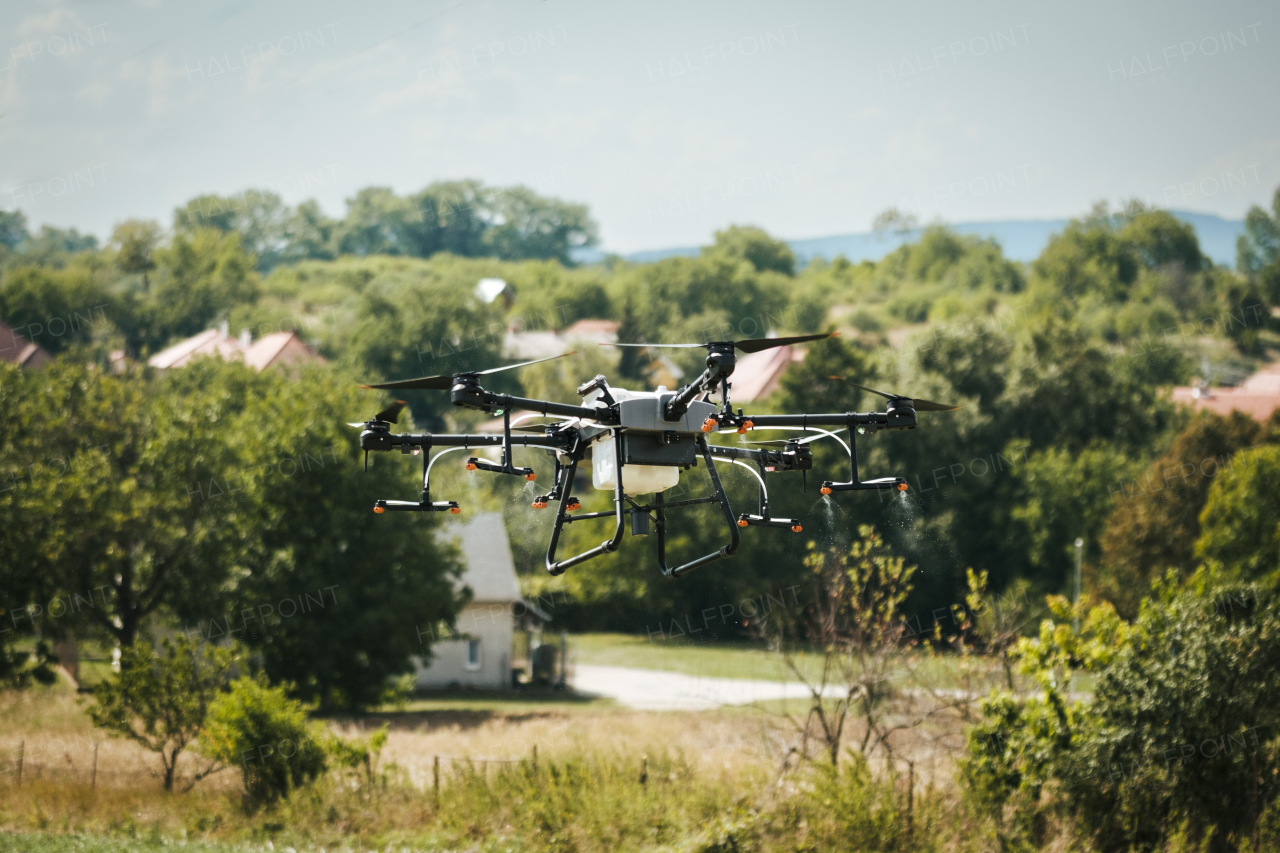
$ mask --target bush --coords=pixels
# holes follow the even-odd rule
[[[1155,851],[1177,832],[1209,852],[1235,850],[1263,829],[1264,813],[1279,791],[1275,734],[1280,721],[1280,625],[1274,599],[1247,585],[1216,586],[1203,569],[1187,584],[1159,583],[1132,626],[1119,621],[1108,604],[1092,610],[1080,637],[1069,629],[1070,610],[1060,598],[1053,606],[1058,622],[1044,621],[1037,641],[1025,641],[1019,651],[1044,691],[1026,699],[996,695],[984,702],[984,722],[969,734],[969,757],[962,764],[970,801],[999,822],[1006,805],[1017,806],[1020,822],[1041,806],[1069,815],[1098,851]],[[1075,665],[1098,673],[1092,702],[1069,702],[1067,669]]]
[[[240,764],[246,794],[252,802],[269,802],[287,796],[295,788],[319,776],[327,768],[327,757],[320,725],[308,720],[306,707],[296,700],[289,699],[284,688],[270,686],[261,678],[256,679],[245,676],[232,683],[229,691],[218,698],[210,708],[205,730],[201,737],[201,751],[207,756],[228,765]]]

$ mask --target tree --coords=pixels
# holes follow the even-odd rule
[[[122,272],[143,275],[145,288],[146,275],[156,267],[153,254],[159,243],[161,234],[159,224],[153,221],[131,219],[116,225],[110,242],[117,247],[116,265]]]
[[[165,791],[173,791],[179,755],[203,732],[209,708],[239,657],[235,650],[197,643],[185,637],[162,641],[163,654],[158,654],[150,643],[141,641],[123,649],[118,674],[98,684],[94,690],[94,704],[88,710],[95,725],[105,728],[114,736],[132,740],[161,756]],[[213,766],[193,776],[192,785],[213,771]]]
[[[792,277],[795,272],[795,254],[784,241],[772,238],[764,230],[757,227],[734,225],[716,232],[713,246],[703,248],[703,254],[719,253],[731,258],[747,260],[758,272],[773,271]]]
[[[487,227],[483,239],[489,254],[507,260],[538,258],[554,259],[565,265],[573,264],[571,250],[595,245],[598,241],[597,225],[590,217],[587,206],[539,196],[526,186],[490,190],[485,196]]]
[[[1257,206],[1252,206],[1247,213],[1245,219],[1245,233],[1238,238],[1237,247],[1237,269],[1242,273],[1255,274],[1272,265],[1280,258],[1280,188],[1276,189],[1272,199],[1272,215],[1268,214],[1266,210]]]
[[[1222,566],[1227,575],[1246,581],[1257,581],[1275,585],[1280,578],[1280,446],[1266,445],[1237,455],[1230,468],[1218,476],[1210,488],[1200,520],[1201,534],[1195,546],[1196,556]]]
[[[983,703],[984,720],[968,733],[969,755],[961,767],[971,792],[998,817],[1011,804],[1033,841],[1036,814],[1056,813],[1072,819],[1092,848],[1102,851],[1158,851],[1180,826],[1193,844],[1184,849],[1239,850],[1246,838],[1258,849],[1259,818],[1277,794],[1275,727],[1280,721],[1275,698],[1280,692],[1280,626],[1273,597],[1255,586],[1221,583],[1221,578],[1203,570],[1180,586],[1171,575],[1156,587],[1131,626],[1118,618],[1109,604],[1074,611],[1061,597],[1050,600],[1053,618],[1042,621],[1038,637],[1024,640],[1018,649],[1025,671],[1035,679],[1037,689],[1024,697],[997,690]],[[1080,702],[1067,694],[1073,668],[1094,673],[1093,700]],[[1071,619],[1085,614],[1082,633],[1071,630]]]
[[[0,283],[0,318],[25,337],[55,354],[64,352],[70,345],[92,341],[95,331],[104,331],[110,327],[112,318],[120,319],[118,309],[120,302],[90,271],[79,267],[52,269],[36,266],[23,266],[5,273]]]
[[[24,240],[28,239],[27,222],[25,215],[19,210],[12,211],[0,211],[0,245],[10,251],[15,250]]]
[[[292,378],[279,372],[255,374],[230,364],[217,376],[188,374],[186,392],[202,387],[226,393],[237,410],[227,426],[229,440],[237,442],[244,462],[230,486],[245,489],[246,503],[255,512],[259,545],[252,562],[245,563],[226,608],[186,608],[183,612],[206,637],[217,639],[238,627],[243,643],[260,655],[265,673],[295,696],[320,705],[324,710],[365,708],[383,703],[393,678],[414,672],[414,657],[430,658],[432,639],[429,626],[450,622],[465,602],[456,584],[462,569],[454,549],[435,540],[440,516],[412,513],[376,515],[369,510],[377,498],[418,496],[422,483],[419,458],[381,455],[372,464],[391,469],[375,477],[362,474],[357,431],[344,424],[385,405],[347,379],[317,368]],[[209,498],[210,505],[235,497]]]
[[[1195,561],[1195,545],[1201,534],[1200,517],[1213,483],[1237,464],[1248,464],[1249,451],[1236,463],[1236,456],[1259,442],[1262,432],[1257,423],[1238,411],[1225,418],[1207,412],[1198,414],[1175,438],[1168,450],[1152,462],[1145,473],[1128,480],[1112,476],[1106,488],[1108,503],[1113,507],[1101,539],[1101,566],[1096,575],[1096,592],[1126,617],[1137,616],[1139,601],[1146,596],[1152,582],[1170,569],[1191,570]]]
[[[175,336],[190,336],[207,329],[212,322],[238,304],[255,300],[259,292],[259,281],[253,256],[245,252],[238,233],[205,228],[177,233],[169,245],[154,252],[157,265],[154,288],[146,307],[146,329],[143,339],[144,345],[159,346]]]
[[[909,628],[902,612],[915,570],[892,552],[873,528],[864,524],[847,552],[837,547],[819,548],[811,541],[805,563],[809,576],[807,601],[785,610],[763,625],[792,675],[807,687],[809,708],[802,720],[791,718],[801,737],[800,755],[808,758],[808,742],[817,739],[833,766],[837,765],[850,719],[860,720],[862,731],[855,733],[858,755],[864,759],[874,756],[893,758],[896,746],[891,738],[897,732],[919,725],[944,708],[939,704],[917,715],[911,697],[894,682],[904,681],[910,667],[904,654]]]
[[[173,393],[169,381],[150,388],[136,372],[117,376],[67,360],[37,372],[0,372],[4,397],[16,402],[15,427],[1,435],[2,457],[23,466],[11,474],[13,487],[0,494],[12,572],[34,591],[73,602],[75,614],[45,625],[54,631],[73,621],[77,633],[101,632],[126,649],[134,643],[149,615],[167,611],[187,618],[225,600],[229,581],[241,571],[260,538],[259,510],[242,502],[210,500],[213,491],[225,492],[229,476],[242,468],[226,423],[228,402],[215,392]]]
[[[211,229],[227,234],[237,233],[245,250],[255,258],[259,269],[267,271],[283,260],[287,237],[287,228],[291,213],[278,194],[271,190],[249,189],[232,196],[204,195],[190,200],[185,206],[175,209],[173,226],[175,233],[193,235],[200,230]]]

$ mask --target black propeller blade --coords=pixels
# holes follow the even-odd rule
[[[879,395],[891,401],[898,400],[912,400],[912,407],[918,411],[950,411],[957,410],[962,407],[944,404],[898,394],[889,394],[851,381],[839,376],[830,376],[829,379],[836,380],[865,391]]]
[[[392,405],[375,415],[372,421],[381,422],[392,424],[396,423],[406,404],[405,401],[396,400]],[[365,426],[365,423],[348,423],[347,425],[352,427],[361,428]]]
[[[432,376],[375,384],[361,384],[361,388],[370,389],[423,390],[448,390],[454,385],[456,377],[463,376],[477,376],[490,374],[574,355],[576,350],[559,355],[511,365],[502,366],[481,371],[471,371],[457,374]]]
[[[727,345],[731,344],[737,349],[746,353],[753,353],[777,347],[823,339],[838,336],[839,332],[797,336],[781,338],[760,338],[737,341],[712,342],[697,344],[602,343],[600,346],[670,348],[688,348],[709,347],[715,344]]]

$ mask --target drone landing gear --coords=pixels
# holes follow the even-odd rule
[[[449,512],[456,514],[461,512],[459,505],[455,501],[439,502],[415,502],[391,500],[377,500],[374,506],[374,512],[380,514],[387,511],[402,511]]]
[[[656,527],[658,564],[664,577],[675,578],[716,560],[733,556],[739,544],[739,534],[729,502],[721,484],[705,438],[699,436],[697,441],[711,477],[716,494],[706,497],[667,503],[664,492],[658,492],[653,504],[641,505],[623,492],[621,430],[615,430],[613,436],[618,467],[614,491],[614,512],[600,512],[569,515],[570,510],[580,504],[568,492],[572,484],[578,460],[573,458],[565,469],[563,481],[558,470],[556,491],[562,493],[546,559],[546,570],[553,575],[561,574],[570,567],[596,556],[616,550],[623,536],[625,515],[630,515],[633,535],[648,535],[651,523]],[[675,508],[715,502],[720,504],[729,528],[731,538],[729,544],[709,554],[673,568],[667,566],[665,552],[666,510]],[[590,550],[560,561],[555,559],[559,537],[564,525],[575,522],[609,517],[615,518],[615,529],[613,538]],[[632,509],[624,509],[625,502],[631,504]]]
[[[655,510],[654,519],[657,531],[657,557],[660,570],[664,577],[671,579],[682,576],[700,567],[720,559],[731,557],[737,550],[740,539],[738,529],[726,494],[722,486],[705,438],[699,435],[697,441],[715,489],[715,495],[703,498],[667,504],[663,492],[657,492],[655,503],[650,507],[642,508]],[[665,554],[666,510],[670,508],[718,501],[724,514],[731,536],[730,543],[713,552],[674,568],[668,567]]]

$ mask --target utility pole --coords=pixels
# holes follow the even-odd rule
[[[1074,604],[1075,603],[1073,624],[1075,633],[1078,635],[1080,631],[1080,624],[1078,608],[1081,600],[1081,570],[1082,550],[1084,542],[1082,538],[1077,538],[1074,543],[1075,547]]]

